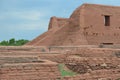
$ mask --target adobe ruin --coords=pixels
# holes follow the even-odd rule
[[[101,5],[93,4],[83,4],[83,5],[79,7],[74,11],[70,17],[71,18],[62,18],[52,17],[49,24],[48,31],[39,36],[35,39],[27,44],[27,45],[44,46],[70,46],[87,45],[91,45],[108,44],[120,44],[120,35],[119,31],[120,31],[119,21],[119,17],[120,11],[119,12],[120,7],[112,6]]]
[[[48,31],[37,37],[37,38],[23,46],[18,46],[16,47],[10,46],[4,47],[6,46],[0,46],[0,80],[120,80],[120,40],[119,29],[120,31],[119,24],[119,18],[120,10],[119,12],[120,7],[91,4],[83,4],[83,5],[76,9],[70,17],[71,18],[62,18],[52,17],[50,20]],[[64,64],[65,66],[64,70],[68,71],[72,71],[76,74],[72,76],[69,75],[63,77],[59,66],[60,64]],[[104,45],[99,45],[102,44]]]

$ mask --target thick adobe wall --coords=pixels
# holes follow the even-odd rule
[[[119,70],[100,70],[98,71],[94,71],[90,73],[78,75],[70,77],[68,76],[69,77],[64,77],[63,80],[119,80],[120,79],[120,75]]]
[[[48,52],[48,51],[47,47],[43,46],[0,46],[0,53],[3,52]]]
[[[81,31],[84,31],[82,30],[84,26],[84,7],[85,5],[84,4],[79,7],[71,14],[70,19],[71,23],[70,21],[70,25],[73,24],[71,25],[76,26],[80,27]]]
[[[59,32],[57,31],[61,29],[61,28],[65,26],[69,23],[69,19],[67,18],[63,18],[51,17],[49,24],[48,31],[39,36],[26,44],[27,45],[40,46],[48,46],[53,45],[54,41],[54,35],[57,35],[54,33]],[[57,43],[56,45],[58,45]]]
[[[70,18],[62,18],[52,17],[50,20],[48,31],[40,36],[37,37],[37,38],[30,42],[25,45],[43,46],[65,46],[65,45],[69,46],[73,45],[71,46],[76,45],[85,45],[85,44],[87,45],[88,43],[85,36],[84,37],[83,28],[79,27],[82,26],[83,24],[82,25],[83,21],[82,19],[80,21],[80,17],[81,18],[84,18],[78,14],[82,13],[81,15],[83,14],[82,12],[84,11],[79,11],[79,9],[77,10],[72,14]],[[81,22],[81,25],[80,24]]]
[[[74,11],[70,17],[71,18],[62,18],[52,17],[50,20],[48,31],[35,39],[32,41],[28,43],[28,45],[43,46],[62,46],[66,45],[68,46],[79,45],[90,45],[107,44],[120,44],[120,36],[119,31],[120,33],[120,28],[119,24],[120,18],[119,13],[120,15],[120,10],[119,12],[120,7],[108,6],[92,4],[83,4],[83,5],[79,7]],[[107,23],[110,23],[108,27],[107,25],[106,27],[105,22],[107,22],[108,20],[109,22]],[[106,17],[107,15],[107,21],[106,21]],[[109,20],[108,19],[109,16]]]
[[[48,60],[59,63],[64,63],[66,58],[66,54],[64,53],[41,53],[39,56],[40,59],[44,59]]]
[[[82,49],[78,49],[70,51],[67,52],[67,56],[65,60],[65,63],[67,67],[68,68],[73,71],[79,73],[78,75],[71,77],[66,77],[62,80],[84,80],[82,79],[87,80],[116,80],[120,78],[120,50],[118,49],[110,49],[104,48],[106,49],[96,48],[80,48]]]
[[[21,57],[21,58],[14,57],[16,58],[12,57],[14,58],[7,58],[7,56],[5,60],[5,56],[3,60],[3,58],[1,58],[0,63],[0,80],[50,80],[48,79],[53,80],[55,80],[60,79],[61,75],[60,77],[60,73],[58,69],[58,65],[57,63],[46,60],[38,60],[34,58],[30,57],[32,58],[23,57],[25,58]],[[2,64],[1,62],[2,59]],[[4,62],[6,63],[3,63]]]
[[[107,57],[111,58],[114,57],[118,57],[119,59],[120,55],[120,49],[116,49],[104,48],[77,48],[71,51],[67,51],[67,55],[72,56],[73,55],[83,57],[104,57],[102,58]]]
[[[71,56],[72,57],[67,57],[69,58],[65,61],[67,62],[66,65],[69,69],[81,74],[83,74],[95,71],[102,70],[118,70],[119,72],[120,68],[120,62],[119,64],[120,60],[119,58],[113,58],[105,57],[107,58],[98,57],[94,57],[88,58],[90,57],[85,57]]]
[[[55,28],[54,29],[65,26],[68,22],[69,24],[69,19],[67,18],[63,18],[51,17],[49,24],[48,30]]]
[[[120,7],[108,6],[101,5],[91,4],[84,4],[84,26],[83,24],[84,29],[84,33],[88,41],[88,44],[92,44],[95,45],[93,44],[107,43],[120,44],[120,27],[119,23],[120,19],[119,13],[120,15]],[[109,20],[107,20],[107,22],[106,21],[105,16],[109,16]],[[107,26],[105,26],[105,21],[106,23],[108,22],[110,24]]]
[[[77,8],[71,15],[69,19],[69,23],[68,21],[67,25],[64,25],[66,26],[62,28],[65,29],[60,31],[65,31],[67,32],[66,35],[62,35],[66,37],[62,43],[64,44],[61,45],[60,43],[60,46],[67,46],[65,45],[69,46],[73,45],[71,46],[76,45],[74,46],[83,45],[88,45],[88,43],[85,36],[84,37],[84,32],[82,31],[84,31],[82,26],[84,25],[84,18],[83,20],[84,16],[83,18],[84,12],[84,8],[83,10],[84,6],[80,6],[82,7]],[[60,32],[59,34],[63,34],[64,33]],[[58,39],[60,38],[55,38]]]

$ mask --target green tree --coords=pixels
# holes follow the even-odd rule
[[[9,45],[15,45],[15,41],[16,42],[14,38],[13,38],[9,40]]]
[[[23,45],[27,43],[28,42],[30,41],[28,40],[21,39],[16,41],[16,46]]]
[[[5,41],[0,42],[0,45],[3,46],[20,46],[26,44],[28,41],[29,43],[29,40],[19,39],[21,40],[16,40],[13,38],[7,41],[3,40]]]
[[[9,42],[4,40],[5,41],[0,42],[0,45],[6,46],[4,45],[9,45]]]

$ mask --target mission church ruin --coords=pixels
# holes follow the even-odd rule
[[[69,18],[62,18],[52,17],[49,24],[48,31],[39,36],[35,39],[25,44],[27,45],[14,47],[15,46],[0,46],[0,80],[120,80],[120,26],[120,7],[94,4],[83,4],[83,5],[76,9]],[[75,73],[74,74],[73,76],[69,75],[68,74],[63,76],[62,71]],[[102,47],[98,46],[101,44],[105,46]],[[60,66],[63,65],[62,69]]]
[[[109,6],[93,4],[83,4],[83,5],[79,7],[74,11],[70,17],[71,18],[62,18],[52,17],[50,20],[48,31],[39,36],[35,39],[27,44],[28,45],[45,46],[70,46],[87,45],[91,45],[108,44],[120,44],[120,23],[119,25],[120,19],[120,7],[113,6]]]

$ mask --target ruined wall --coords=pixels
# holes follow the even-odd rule
[[[75,76],[71,77],[64,77],[64,79],[62,80],[116,80],[120,79],[120,62],[119,64],[120,60],[120,50],[116,49],[105,49],[95,48],[97,49],[93,48],[94,49],[90,48],[80,48],[82,49],[78,49],[70,51],[70,53],[68,50],[68,54],[65,63],[66,61],[66,65],[69,69],[78,73],[80,73]]]
[[[65,26],[68,22],[69,24],[69,19],[65,18],[63,18],[51,17],[49,24],[48,30],[51,29],[53,29],[54,27],[54,29]]]
[[[23,46],[15,47],[9,46],[11,47],[0,47],[0,80],[50,80],[48,79],[52,80],[56,80],[60,78],[61,77],[58,67],[58,63],[47,60],[44,60],[38,57],[40,55],[43,53],[44,55],[44,52],[40,52],[41,47],[27,47]]]
[[[120,44],[120,25],[119,27],[120,18],[119,13],[120,15],[120,10],[119,12],[120,7],[108,6],[92,4],[83,4],[83,5],[79,7],[74,11],[70,17],[71,18],[62,18],[52,17],[50,20],[48,31],[43,34],[27,44],[26,45],[44,46],[66,46],[64,45],[70,46],[87,45],[98,45],[102,43],[107,43]],[[105,16],[110,16],[110,26],[105,26]]]
[[[119,80],[120,79],[120,75],[119,70],[101,70],[99,71],[95,71],[90,73],[78,75],[71,77],[67,76],[69,77],[64,77],[63,80]]]
[[[82,13],[83,11],[79,11],[79,9],[77,10],[73,13],[69,19],[65,18],[62,18],[52,17],[50,20],[48,31],[43,34],[27,44],[25,45],[29,45],[42,46],[60,46],[65,45],[63,46],[67,45],[69,46],[74,45],[78,45],[82,44],[80,45],[88,44],[86,40],[86,37],[84,37],[83,29],[80,25],[80,21],[81,22],[81,25],[83,22],[83,20],[82,19],[80,20],[81,19],[79,18],[83,18],[83,13]],[[45,37],[40,37],[43,36]],[[79,13],[81,12],[81,14]]]
[[[46,64],[42,63],[21,63],[17,64],[8,64],[0,65],[0,80],[37,80],[39,79],[44,80],[48,80],[50,79],[55,80],[60,78],[60,75],[58,71],[58,66],[55,64],[53,63],[49,64],[51,63]]]
[[[69,19],[70,19],[71,23],[70,21],[70,25],[77,26],[79,26],[81,31],[84,31],[82,30],[83,28],[85,23],[84,20],[84,6],[85,8],[84,3],[83,5],[77,8],[76,9],[71,15]]]
[[[33,80],[37,79],[46,80],[52,79],[50,80],[56,80],[61,78],[58,68],[58,63],[62,63],[66,64],[67,68],[73,71],[79,73],[75,76],[71,77],[65,77],[61,80],[99,80],[103,79],[108,80],[115,80],[119,78],[120,78],[120,49],[99,48],[93,48],[87,47],[87,49],[86,46],[84,47],[50,47],[53,48],[51,52],[38,52],[22,51],[13,51],[14,49],[15,48],[15,50],[18,49],[25,49],[22,47],[12,47],[5,48],[8,49],[12,49],[12,51],[4,52],[0,52],[0,79],[3,80]],[[61,48],[62,48],[63,51],[61,51]],[[58,53],[59,51],[61,53]],[[68,51],[66,50],[69,49]],[[57,50],[55,51],[53,50]],[[65,53],[62,53],[63,52]],[[48,61],[49,60],[51,61]],[[57,51],[58,50],[58,52]]]
[[[17,51],[18,53],[18,51],[23,52],[21,51],[26,52],[24,51],[29,52],[43,52],[44,49],[44,52],[48,52],[48,51],[47,47],[43,46],[16,46],[18,47],[14,46],[0,46],[0,52],[13,52]]]
[[[93,44],[108,43],[120,44],[120,27],[119,23],[120,19],[119,13],[120,15],[120,7],[108,6],[101,5],[89,4],[84,4],[84,27],[83,25],[84,29],[84,33],[88,41],[88,44]],[[105,21],[104,16],[110,16],[110,26],[105,26]]]
[[[48,79],[54,80],[59,79],[61,75],[60,75],[58,67],[58,64],[54,62],[46,60],[39,59],[37,56],[33,56],[32,54],[31,57],[29,53],[28,52],[29,56],[27,55],[20,56],[22,55],[18,53],[17,55],[10,56],[10,54],[8,55],[4,55],[0,54],[0,80],[41,80],[39,79],[44,80],[50,80]],[[14,55],[14,52],[10,53],[12,54],[13,53]]]
[[[66,66],[71,70],[75,72],[79,73],[79,74],[73,77],[65,77],[65,80],[69,80],[73,79],[78,80],[84,80],[82,79],[87,80],[115,80],[120,78],[120,50],[118,49],[109,49],[105,48],[107,49],[95,48],[80,48],[82,49],[71,50],[73,51],[68,51],[67,54],[68,54],[66,59],[65,62]]]
[[[41,59],[45,59],[48,60],[59,63],[64,63],[66,58],[66,54],[62,53],[43,53],[39,55],[40,60]]]

